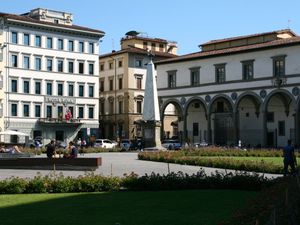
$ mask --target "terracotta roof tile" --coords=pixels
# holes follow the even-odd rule
[[[148,54],[148,51],[144,49],[133,47],[129,47],[131,48],[128,48],[117,51],[111,53],[105,54],[99,56],[99,59],[107,57],[121,54],[125,53],[129,53],[146,54],[144,55]],[[169,58],[173,58],[178,56],[176,55],[164,52],[155,51],[151,53],[155,54],[153,55],[156,56]]]
[[[279,30],[270,32],[260,33],[248,35],[239,36],[235,37],[221,39],[213,40],[207,42],[200,45],[199,46],[214,44],[224,42],[236,40],[249,38],[254,37],[266,35],[273,34],[277,34],[286,33],[288,32],[294,36],[297,36],[294,32],[289,29],[282,29],[284,30]]]
[[[158,64],[163,64],[177,62],[183,61],[194,60],[204,58],[213,57],[231,54],[235,54],[244,52],[255,51],[273,48],[283,47],[295,45],[300,45],[300,36],[295,37],[276,40],[268,42],[256,44],[244,46],[229,48],[219,50],[207,51],[202,52],[202,51],[184,55],[176,57],[176,58],[161,60],[155,63]]]

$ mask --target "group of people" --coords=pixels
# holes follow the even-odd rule
[[[67,152],[65,152],[63,157],[66,158],[77,158],[78,154],[78,150],[77,148],[71,140],[67,148]],[[56,143],[55,140],[51,140],[50,144],[48,144],[46,150],[46,154],[48,158],[54,158],[57,153]]]

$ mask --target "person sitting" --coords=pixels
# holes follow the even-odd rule
[[[72,141],[69,142],[68,151],[69,149],[69,154],[64,156],[66,158],[77,158],[78,154],[78,150],[77,148]]]
[[[2,146],[0,149],[0,152],[3,153],[18,154],[23,154],[23,153],[16,144],[15,146],[11,146],[6,149]]]

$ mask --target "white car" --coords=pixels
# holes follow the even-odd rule
[[[94,147],[105,148],[114,148],[116,147],[116,143],[108,139],[96,139],[94,146]]]

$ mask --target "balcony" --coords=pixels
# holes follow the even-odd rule
[[[74,126],[78,126],[82,124],[83,123],[79,120],[81,119],[74,119],[72,118],[68,120],[64,118],[39,118],[38,121],[41,125],[64,125],[65,127],[65,125],[69,126],[67,125]]]

